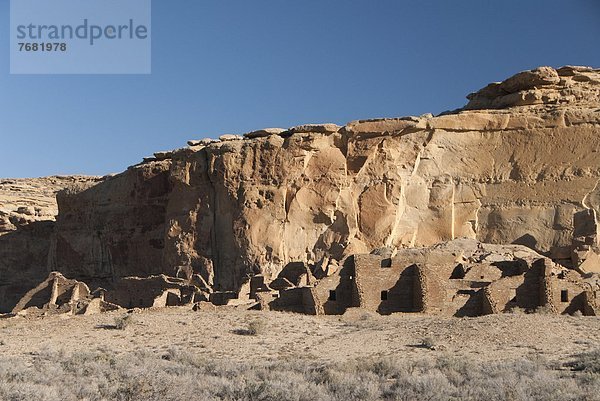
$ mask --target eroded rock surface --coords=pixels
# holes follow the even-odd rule
[[[56,193],[67,187],[76,186],[99,182],[100,178],[80,176],[56,176],[52,177],[29,179],[0,179],[0,235],[10,231],[15,231],[19,227],[35,222],[44,221],[54,221],[58,211],[58,206],[56,200]]]
[[[67,177],[52,177],[32,179],[0,179],[0,312],[9,312],[24,294],[46,278],[51,271],[48,264],[48,260],[54,239],[55,227],[55,219],[58,212],[56,193],[68,187],[73,188],[89,187],[103,180],[97,177],[69,176]]]
[[[189,141],[190,147],[160,154],[90,188],[66,191],[58,195],[59,211],[55,236],[48,252],[48,271],[61,271],[69,277],[102,283],[128,276],[164,275],[189,279],[195,274],[216,291],[239,291],[252,275],[262,274],[268,284],[291,263],[306,263],[320,278],[333,274],[346,257],[384,248],[397,249],[426,246],[463,237],[492,244],[522,244],[558,262],[594,271],[595,267],[582,265],[597,253],[597,217],[600,210],[600,162],[597,157],[600,143],[600,71],[585,67],[542,68],[524,72],[472,94],[465,109],[441,115],[353,121],[342,127],[332,124],[310,124],[285,130],[273,129],[252,132],[245,137],[225,135],[222,141],[207,140]]]
[[[496,86],[498,91],[483,90],[472,96],[466,109],[455,114],[358,121],[336,129],[328,123],[323,129],[292,129],[293,135],[272,135],[252,140],[212,144],[199,150],[174,153],[169,175],[173,185],[166,216],[165,266],[187,266],[223,288],[234,289],[246,273],[260,272],[271,278],[290,262],[301,261],[317,265],[329,258],[340,260],[353,253],[366,253],[383,246],[404,247],[424,246],[461,237],[473,238],[490,243],[526,245],[550,257],[567,261],[571,258],[575,213],[586,210],[598,212],[595,200],[600,169],[596,156],[599,147],[600,101],[600,71],[583,68],[567,67],[557,70],[545,68],[519,74]],[[505,109],[476,110],[476,101],[491,100],[528,91],[541,95],[534,102],[505,104]]]

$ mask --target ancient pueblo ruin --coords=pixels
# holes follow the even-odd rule
[[[545,67],[523,72],[469,95],[466,107],[440,115],[354,121],[346,125],[312,124],[285,129],[270,128],[239,135],[222,135],[219,139],[190,140],[188,147],[157,153],[120,174],[104,177],[53,177],[24,180],[0,180],[0,313],[32,316],[57,313],[86,314],[120,309],[188,305],[199,310],[210,305],[231,305],[251,309],[287,311],[309,314],[342,314],[349,308],[361,308],[381,314],[416,313],[451,316],[475,316],[515,311],[594,315],[600,314],[600,238],[598,234],[600,205],[600,70],[569,66],[556,69]]]

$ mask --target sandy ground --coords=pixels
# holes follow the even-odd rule
[[[34,319],[19,317],[0,319],[0,350],[2,357],[16,357],[31,360],[40,352],[55,351],[79,352],[107,349],[119,354],[142,350],[165,354],[171,349],[183,350],[210,358],[245,360],[305,359],[320,362],[342,362],[346,360],[374,357],[397,357],[415,359],[446,354],[484,360],[506,360],[540,355],[552,362],[565,362],[574,354],[600,348],[600,318],[566,316],[510,314],[472,318],[442,318],[414,314],[385,316],[354,310],[343,316],[309,316],[287,313],[250,311],[234,309],[223,309],[212,311],[192,311],[187,307],[135,310],[132,323],[123,330],[107,328],[126,312],[117,312],[88,316],[52,316]],[[265,329],[256,335],[236,335],[236,330],[248,328],[249,322],[261,321]],[[431,338],[436,346],[435,351],[419,346],[424,338]]]

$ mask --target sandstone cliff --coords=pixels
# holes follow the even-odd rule
[[[58,211],[58,206],[56,200],[56,194],[67,187],[87,183],[96,183],[101,180],[95,177],[75,176],[56,176],[51,177],[32,179],[0,179],[0,234],[16,230],[19,226],[23,226],[33,222],[44,221],[54,221]]]
[[[582,67],[545,68],[524,72],[471,94],[466,108],[442,115],[354,121],[342,127],[331,124],[305,125],[287,129],[264,129],[241,136],[227,135],[218,140],[190,141],[190,147],[169,152],[161,152],[128,170],[91,186],[85,185],[58,193],[59,215],[55,226],[43,238],[50,238],[47,252],[36,255],[47,271],[60,271],[69,277],[106,284],[119,277],[163,274],[188,278],[197,272],[216,290],[238,290],[250,275],[261,273],[271,280],[289,263],[302,262],[322,270],[352,254],[365,253],[384,247],[393,248],[425,246],[462,237],[498,244],[523,244],[564,264],[579,264],[596,246],[596,218],[600,204],[600,162],[597,158],[600,140],[600,71]],[[0,270],[5,277],[21,265],[15,258]],[[10,301],[6,296],[0,307],[6,309]]]
[[[0,179],[0,312],[5,312],[11,309],[22,296],[41,281],[48,275],[48,255],[53,248],[54,228],[55,217],[58,213],[58,206],[56,200],[56,193],[67,187],[79,187],[83,185],[94,185],[102,180],[96,177],[74,177],[51,177],[35,179]]]

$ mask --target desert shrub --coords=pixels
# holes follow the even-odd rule
[[[251,321],[248,325],[248,331],[250,335],[255,335],[264,334],[266,331],[266,324],[264,320],[260,319],[258,319]]]
[[[114,323],[114,328],[118,330],[124,330],[130,325],[134,322],[134,318],[132,314],[128,314],[120,317],[116,317]]]
[[[236,334],[241,335],[245,335],[254,336],[264,334],[266,331],[266,324],[264,320],[260,319],[252,320],[245,329],[237,329],[233,331]]]
[[[589,352],[583,353],[576,356],[574,361],[568,364],[573,370],[579,371],[583,371],[593,373],[600,374],[600,350],[595,350]]]
[[[419,345],[424,348],[430,349],[431,350],[435,350],[436,348],[436,343],[434,339],[430,337],[422,338]]]
[[[302,360],[292,360],[244,362],[225,360],[210,360],[182,349],[172,348],[164,355],[141,351],[124,354],[118,354],[105,350],[97,350],[86,353],[44,352],[35,357],[31,365],[19,359],[0,358],[0,399],[4,400],[89,401],[111,400],[164,401],[187,399],[194,400],[275,400],[288,401],[429,400],[545,400],[549,401],[598,399],[600,381],[598,352],[577,356],[582,372],[559,370],[539,358],[489,363],[444,355],[438,358],[410,362],[399,358],[374,358],[331,364]]]
[[[556,312],[550,304],[546,304],[546,305],[539,306],[536,308],[535,309],[534,313],[538,314],[547,315],[551,315],[556,314]]]

